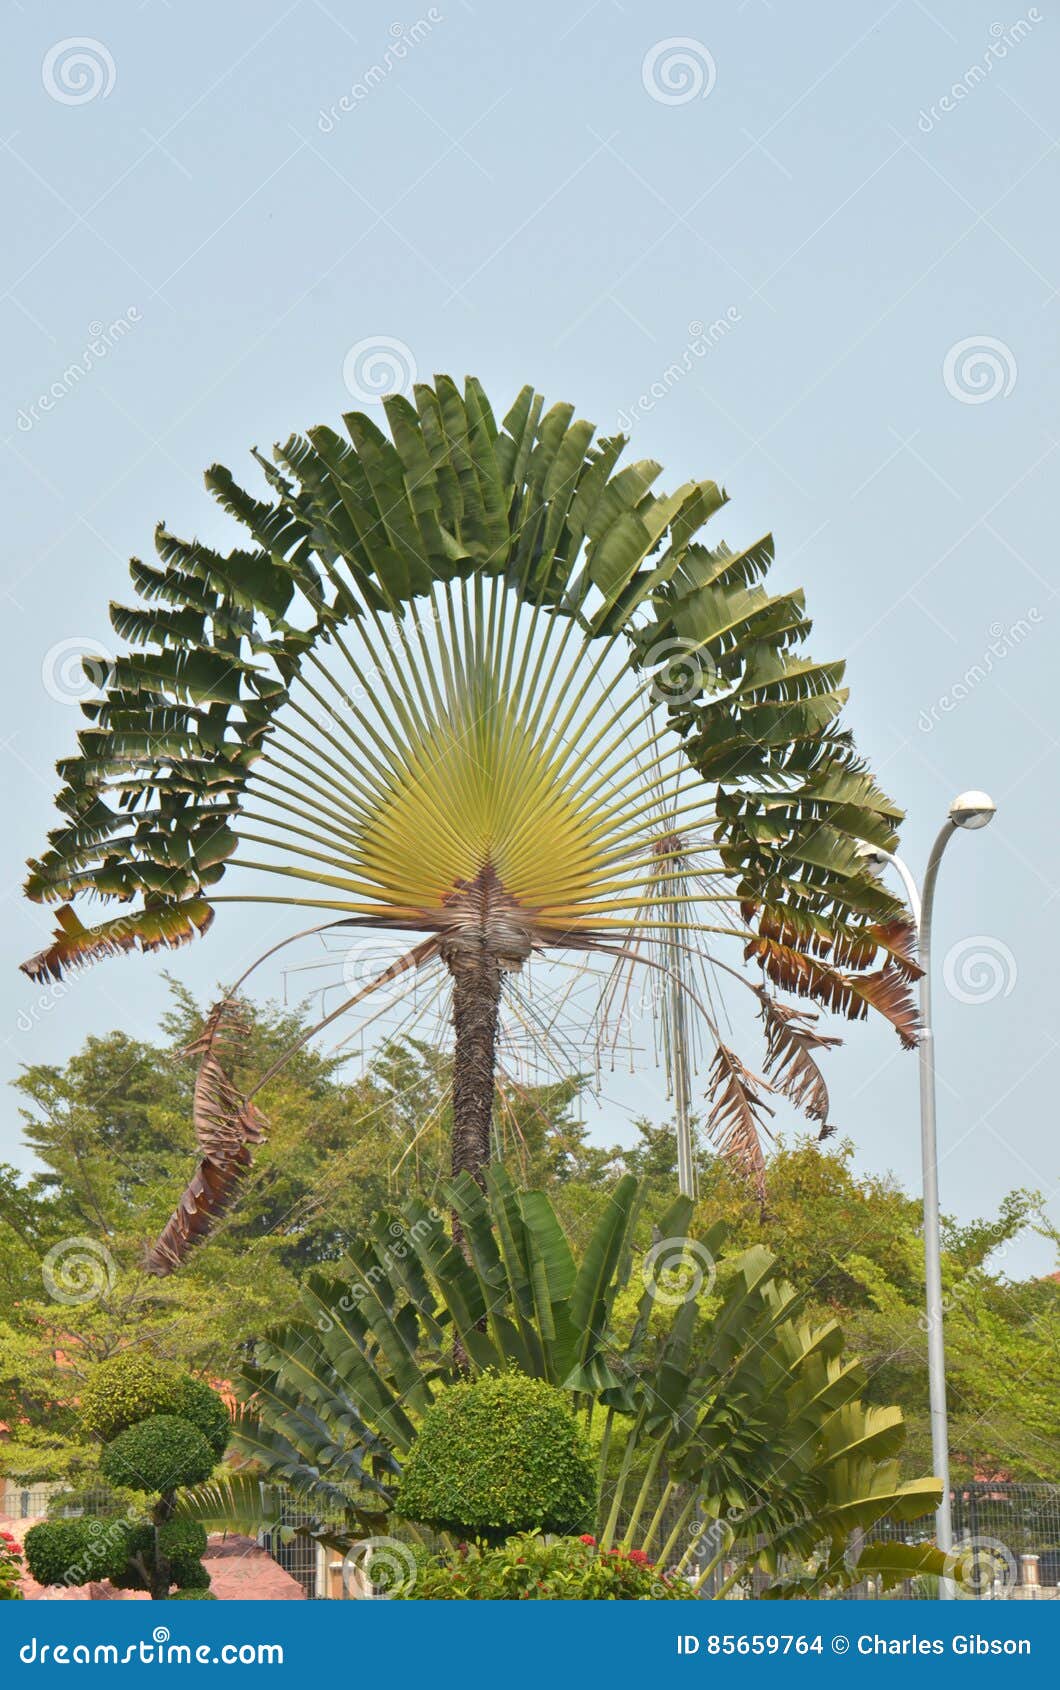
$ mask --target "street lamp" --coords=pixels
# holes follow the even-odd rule
[[[977,790],[960,794],[950,805],[948,817],[930,852],[921,892],[905,862],[891,852],[863,843],[859,854],[875,869],[891,863],[903,882],[917,934],[919,963],[923,971],[919,988],[921,1029],[918,1049],[919,1063],[925,1266],[930,1413],[934,1473],[942,1482],[942,1497],[936,1518],[938,1546],[947,1553],[952,1549],[952,1533],[940,1250],[934,1044],[931,1002],[931,932],[936,880],[943,852],[956,829],[977,830],[988,825],[997,808],[988,795]],[[940,1582],[940,1595],[952,1599],[952,1583],[945,1579]]]

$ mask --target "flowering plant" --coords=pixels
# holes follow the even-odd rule
[[[22,1552],[16,1539],[7,1530],[0,1530],[0,1599],[22,1599],[23,1595],[20,1582],[23,1558]]]
[[[634,1600],[687,1599],[694,1596],[690,1584],[657,1568],[643,1551],[618,1548],[601,1550],[592,1536],[547,1538],[532,1532],[511,1537],[501,1545],[461,1545],[456,1558],[437,1558],[420,1567],[417,1578],[400,1592],[400,1599],[501,1600]]]

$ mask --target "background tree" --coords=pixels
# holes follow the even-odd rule
[[[280,1106],[265,1098],[275,1123],[209,1251],[195,1253],[181,1274],[161,1282],[138,1272],[141,1249],[167,1214],[176,1170],[192,1144],[189,1101],[195,1063],[178,1055],[201,1022],[197,1006],[178,992],[163,1039],[132,1045],[123,1032],[91,1040],[65,1066],[29,1066],[19,1089],[37,1173],[0,1170],[0,1413],[12,1434],[0,1447],[0,1472],[89,1484],[97,1472],[98,1449],[82,1437],[73,1406],[93,1363],[138,1343],[214,1382],[232,1378],[256,1333],[295,1314],[299,1275],[337,1260],[379,1206],[422,1190],[433,1203],[448,1162],[448,1057],[432,1049],[405,1044],[383,1051],[365,1074],[351,1077],[307,1047],[275,1078]],[[930,1467],[919,1203],[889,1178],[856,1173],[850,1141],[783,1143],[769,1155],[769,1204],[765,1217],[747,1181],[707,1144],[699,1148],[697,1226],[704,1231],[720,1216],[735,1246],[763,1242],[778,1256],[779,1270],[802,1290],[810,1319],[838,1318],[867,1367],[866,1400],[902,1406],[915,1471]],[[1045,1231],[1034,1195],[1014,1193],[982,1224],[945,1228],[944,1266],[954,1472],[1053,1481],[1060,1459],[1055,1423],[1060,1281],[1012,1276],[1010,1246],[1030,1225]],[[500,1114],[504,1161],[520,1184],[548,1191],[575,1249],[583,1250],[621,1171],[633,1171],[645,1189],[642,1246],[672,1200],[676,1144],[669,1126],[640,1122],[632,1146],[592,1142],[577,1109],[578,1080],[518,1094]],[[259,1073],[302,1023],[287,1012],[261,1008],[251,1018],[244,1061]],[[117,1142],[113,1121],[141,1148],[133,1156]],[[44,1261],[57,1248],[49,1274],[59,1302],[44,1283]],[[61,1248],[81,1239],[68,1268]]]

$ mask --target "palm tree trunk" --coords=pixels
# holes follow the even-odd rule
[[[470,950],[459,950],[448,959],[453,981],[453,1021],[455,1033],[452,1096],[453,1122],[452,1147],[452,1175],[467,1171],[481,1186],[484,1182],[484,1171],[490,1160],[497,1042],[502,971],[496,959],[483,946]]]

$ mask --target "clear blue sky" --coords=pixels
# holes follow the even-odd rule
[[[917,871],[954,792],[984,786],[1000,807],[990,830],[952,842],[938,901],[938,1028],[943,1206],[966,1220],[991,1209],[1013,1184],[1056,1192],[1057,948],[1057,327],[1060,299],[1056,18],[973,3],[653,5],[419,6],[410,11],[318,0],[104,4],[8,6],[4,67],[3,441],[5,585],[4,908],[10,963],[3,976],[4,1065],[64,1060],[91,1030],[151,1035],[164,1000],[163,965],[204,994],[253,940],[248,918],[220,918],[206,944],[168,959],[106,962],[42,1004],[14,964],[41,944],[46,917],[18,897],[23,862],[51,825],[52,763],[74,743],[68,651],[90,639],[113,649],[106,601],[127,596],[126,557],[149,551],[155,521],[214,540],[229,533],[200,486],[211,460],[244,470],[247,450],[339,414],[379,367],[349,349],[396,341],[401,370],[476,372],[500,405],[526,380],[609,429],[631,415],[636,453],[663,461],[667,484],[706,474],[728,486],[730,542],[776,533],[779,583],[807,587],[817,654],[848,657],[852,724],[885,786],[908,811],[902,849]],[[883,1026],[853,1027],[830,1065],[834,1116],[866,1167],[918,1182],[916,1066]],[[624,1092],[601,1131],[619,1136],[631,1102],[663,1112],[651,1075]],[[1030,1238],[1005,1263],[1011,1271],[1047,1271],[1051,1253]],[[12,1103],[4,1112],[0,1156],[20,1158]],[[717,324],[708,349],[689,325]]]

